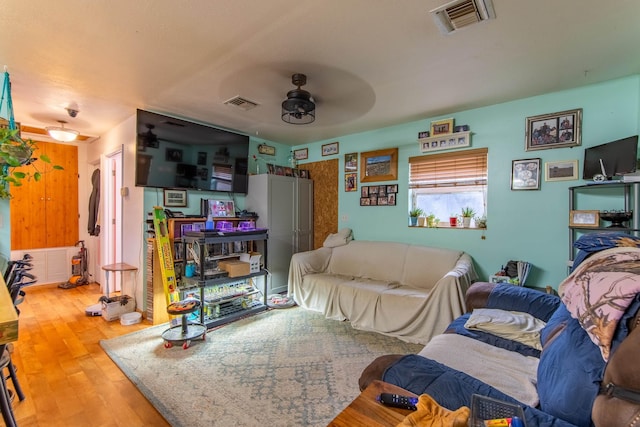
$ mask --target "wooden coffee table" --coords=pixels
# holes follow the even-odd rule
[[[416,395],[400,387],[377,380],[375,380],[346,408],[327,425],[330,427],[394,427],[413,411],[385,406],[376,400],[380,393],[391,393],[408,396],[416,397]]]

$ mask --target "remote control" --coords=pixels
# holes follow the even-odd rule
[[[378,398],[378,401],[387,406],[405,409],[413,410],[417,410],[416,406],[418,402],[418,397],[413,397],[405,396],[389,393],[381,393]]]

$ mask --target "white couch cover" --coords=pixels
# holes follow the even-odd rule
[[[471,257],[462,251],[392,242],[366,241],[352,241],[345,245],[331,248],[325,247],[316,250],[294,254],[290,266],[288,284],[289,295],[303,308],[323,313],[327,318],[341,321],[349,320],[354,328],[372,331],[399,338],[408,342],[426,344],[433,336],[441,333],[456,318],[465,312],[464,298],[466,290],[477,278]]]

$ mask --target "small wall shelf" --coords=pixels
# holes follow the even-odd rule
[[[422,153],[444,150],[462,148],[470,146],[471,138],[471,132],[466,130],[465,132],[461,132],[439,135],[418,139],[419,148]]]

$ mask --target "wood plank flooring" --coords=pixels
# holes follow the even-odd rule
[[[73,289],[61,289],[54,285],[33,286],[25,288],[26,296],[24,302],[19,305],[19,339],[14,345],[13,360],[18,369],[17,375],[27,399],[21,402],[15,397],[13,406],[19,427],[84,426],[100,427],[105,426],[135,427],[140,426],[170,426],[166,421],[103,351],[98,340],[115,337],[148,327],[152,324],[144,320],[140,324],[123,326],[117,321],[107,322],[101,317],[90,317],[85,315],[85,307],[97,303],[101,294],[99,284],[90,284]]]

